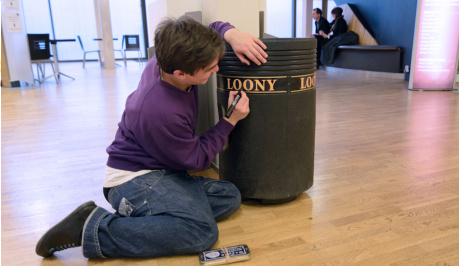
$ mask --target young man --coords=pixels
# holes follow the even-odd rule
[[[330,26],[328,20],[323,17],[322,16],[322,10],[319,8],[314,8],[312,14],[313,19],[314,18],[315,22],[315,26],[316,28],[314,37],[317,39],[317,60],[316,58],[317,70],[321,64],[320,62],[321,54],[321,48],[327,41],[323,36],[319,36],[321,32],[324,32],[328,34],[330,31]]]
[[[330,26],[328,21],[322,15],[322,10],[319,8],[314,8],[312,14],[312,16],[315,21],[315,25],[316,29],[314,33],[319,34],[320,31],[327,32],[327,34],[330,30]]]
[[[104,184],[104,195],[116,211],[116,215],[95,205],[92,201],[83,204],[47,232],[37,243],[36,254],[47,257],[60,250],[82,245],[83,255],[89,258],[128,257],[147,257],[184,254],[193,254],[211,248],[219,237],[216,222],[227,218],[239,208],[241,199],[238,189],[232,183],[187,174],[187,169],[201,169],[207,167],[224,145],[228,135],[238,121],[245,118],[249,112],[249,100],[244,92],[229,119],[223,118],[212,128],[200,137],[194,135],[198,110],[198,91],[196,85],[205,83],[212,73],[218,71],[218,60],[223,57],[225,48],[222,38],[228,41],[239,57],[245,64],[251,64],[244,56],[258,64],[266,62],[265,46],[259,39],[236,29],[228,23],[216,22],[207,27],[185,16],[175,20],[167,19],[158,25],[155,34],[156,57],[147,64],[137,88],[127,99],[125,108],[114,142],[106,149],[109,155]],[[228,102],[232,102],[236,93],[231,91]]]

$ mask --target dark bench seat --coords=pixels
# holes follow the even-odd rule
[[[338,47],[339,49],[348,50],[362,50],[381,51],[393,51],[400,50],[401,48],[397,46],[387,45],[342,45]]]
[[[334,67],[359,70],[383,72],[400,73],[402,68],[401,63],[403,49],[401,47],[388,45],[343,45],[338,47],[333,64],[328,64],[329,67]]]

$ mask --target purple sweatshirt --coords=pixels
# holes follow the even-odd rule
[[[109,156],[107,165],[112,168],[129,171],[150,170],[159,169],[176,170],[202,169],[207,167],[223,147],[229,134],[234,127],[223,118],[212,128],[200,137],[194,135],[198,113],[198,89],[195,84],[188,93],[162,80],[156,58],[152,58],[145,68],[137,89],[127,98],[126,105],[113,142],[107,149]],[[228,23],[216,22],[208,25],[218,31],[223,39],[223,34],[233,26]]]

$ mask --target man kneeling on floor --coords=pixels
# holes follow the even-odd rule
[[[224,117],[212,128],[200,137],[194,135],[198,110],[198,85],[206,83],[211,74],[218,71],[218,62],[225,54],[223,38],[229,43],[243,63],[250,64],[247,58],[259,65],[266,62],[265,46],[260,40],[249,34],[238,30],[228,23],[214,22],[208,27],[184,16],[176,20],[166,19],[159,24],[155,33],[156,58],[151,59],[143,73],[137,89],[128,97],[114,141],[107,149],[109,155],[104,183],[104,195],[116,211],[116,215],[96,205],[91,201],[84,203],[42,236],[36,247],[36,254],[45,257],[52,256],[54,252],[81,245],[84,257],[93,258],[122,257],[126,258],[189,254],[194,254],[212,247],[218,239],[217,222],[230,217],[241,205],[241,196],[237,188],[231,183],[187,174],[186,170],[206,168],[225,144],[227,137],[238,121],[249,115],[249,99],[244,92],[229,119]],[[230,92],[228,103],[232,102],[236,92]]]

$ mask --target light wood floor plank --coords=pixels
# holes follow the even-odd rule
[[[247,243],[252,251],[252,259],[243,265],[459,265],[459,93],[408,91],[406,81],[350,75],[317,71],[317,109],[314,186],[293,201],[278,205],[263,205],[249,200],[230,218],[219,223],[220,235],[215,247]],[[104,209],[113,210],[102,195],[104,169],[107,157],[105,150],[113,139],[127,96],[136,88],[144,66],[132,61],[128,65],[111,70],[101,69],[97,62],[89,62],[84,70],[79,63],[61,63],[61,71],[75,77],[75,82],[64,77],[59,85],[50,79],[35,88],[1,89],[2,154],[1,163],[2,265],[43,265],[47,266],[74,265],[200,265],[197,256],[173,256],[143,259],[85,259],[80,248],[63,251],[48,259],[37,256],[34,251],[36,243],[43,233],[84,201],[93,200]],[[195,174],[218,179],[218,174],[212,168]]]

